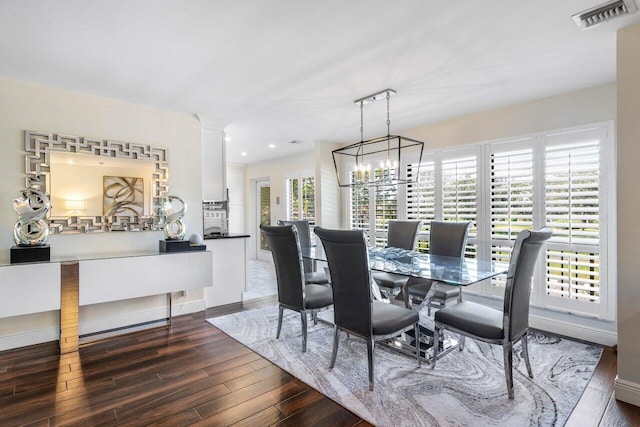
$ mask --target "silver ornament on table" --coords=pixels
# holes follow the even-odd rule
[[[13,204],[14,210],[18,213],[19,218],[15,225],[13,234],[16,245],[21,246],[43,246],[48,238],[49,234],[49,227],[45,219],[46,216],[51,207],[50,200],[46,193],[42,191],[37,187],[32,187],[20,191],[19,196],[13,200]]]
[[[186,233],[186,221],[184,217],[187,209],[187,205],[180,197],[171,195],[163,196],[161,200],[162,204],[161,210],[164,221],[164,225],[163,229],[167,240],[183,240]]]

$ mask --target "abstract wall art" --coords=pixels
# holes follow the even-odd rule
[[[104,216],[143,216],[144,212],[144,187],[142,178],[130,177],[103,176],[103,208]]]

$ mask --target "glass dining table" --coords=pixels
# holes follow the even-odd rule
[[[380,247],[370,246],[369,251],[369,265],[371,270],[387,272],[422,279],[427,279],[434,281],[425,298],[426,301],[434,294],[439,283],[465,287],[496,276],[507,273],[509,264],[492,261],[434,255],[392,247]],[[430,361],[432,356],[433,336],[430,319],[421,316],[420,328],[422,336],[420,341],[421,353],[426,361]],[[400,351],[415,355],[415,338],[411,332],[399,337],[391,339],[386,342],[387,346]],[[318,245],[310,248],[302,248],[302,257],[316,261],[327,262],[322,246]],[[438,356],[440,357],[457,347],[458,341],[456,337],[446,335],[440,343],[441,348]],[[371,280],[373,296],[384,301],[375,282]],[[404,303],[393,300],[389,303]],[[407,290],[403,288],[403,292],[406,296]]]

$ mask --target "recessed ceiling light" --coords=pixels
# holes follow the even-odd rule
[[[240,155],[242,156],[246,156],[249,154],[246,152],[241,152]]]
[[[228,136],[225,136],[224,140],[226,141],[224,142],[230,142],[231,140],[232,139]]]
[[[268,147],[272,149],[276,147],[276,145],[274,144],[269,144]]]

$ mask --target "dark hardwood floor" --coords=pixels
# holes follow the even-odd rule
[[[265,425],[294,426],[369,426],[366,422],[205,322],[206,318],[275,303],[272,297],[243,304],[235,304],[190,315],[175,317],[171,326],[122,335],[83,345],[78,352],[60,356],[54,342],[24,348],[0,352],[0,426],[37,426],[60,425],[95,426],[108,425],[146,425],[261,426]],[[640,426],[640,408],[615,401],[612,397],[613,383],[616,373],[616,356],[611,347],[606,349],[593,377],[568,422],[567,426]]]

